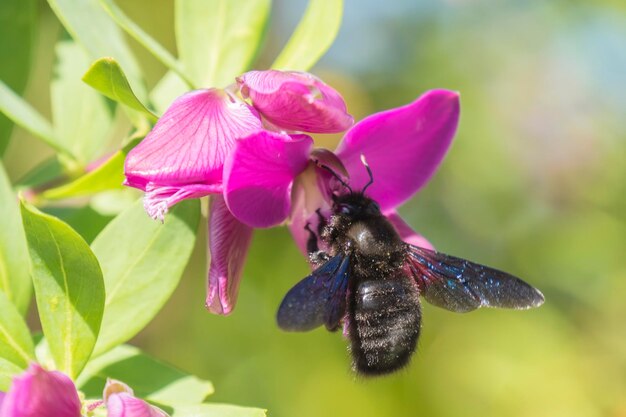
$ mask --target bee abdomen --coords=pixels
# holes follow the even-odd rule
[[[353,364],[356,371],[366,375],[378,375],[392,372],[406,365],[415,349],[420,330],[421,318],[421,312],[417,290],[411,281],[400,276],[400,279],[374,280],[362,281],[357,285],[351,308],[353,315],[350,332],[350,337],[352,341],[351,351],[353,356]]]

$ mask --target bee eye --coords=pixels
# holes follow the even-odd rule
[[[343,204],[339,206],[339,212],[342,214],[350,214],[352,211],[352,207],[348,205]]]

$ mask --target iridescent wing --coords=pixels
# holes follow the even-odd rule
[[[518,278],[504,272],[459,258],[418,247],[409,245],[408,264],[420,289],[421,295],[431,304],[456,312],[467,312],[482,307],[493,307],[517,309],[526,309],[540,306],[544,301],[544,297],[540,291]]]
[[[297,284],[287,293],[278,310],[277,321],[280,328],[289,331],[306,331],[311,330],[323,324],[330,330],[336,330],[346,310],[346,298],[349,279],[349,256],[340,254],[326,262]]]

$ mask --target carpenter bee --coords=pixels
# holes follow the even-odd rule
[[[420,333],[422,317],[419,296],[423,297],[431,304],[455,312],[468,312],[481,307],[524,309],[540,306],[544,301],[542,293],[522,280],[504,272],[455,257],[405,243],[381,211],[377,202],[366,196],[366,189],[373,181],[371,170],[364,161],[371,180],[361,191],[355,192],[331,170],[327,168],[349,192],[334,196],[330,217],[326,219],[318,209],[319,223],[317,234],[307,225],[310,236],[306,245],[311,261],[317,268],[287,293],[278,310],[277,321],[280,328],[289,331],[308,331],[324,324],[328,330],[335,331],[343,324],[350,342],[350,350],[353,360],[353,368],[358,374],[368,376],[388,374],[400,369],[408,363],[415,349]],[[318,238],[329,248],[328,252],[319,251]]]

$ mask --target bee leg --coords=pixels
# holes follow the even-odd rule
[[[326,262],[331,257],[325,252],[320,250],[318,244],[318,238],[311,228],[310,223],[306,223],[305,229],[310,233],[309,239],[307,241],[307,250],[309,257],[310,262],[316,267]]]
[[[319,251],[317,235],[312,231],[310,223],[306,223],[305,230],[309,232],[309,237],[307,241],[307,250],[308,254],[311,254]]]
[[[322,234],[327,225],[327,219],[321,214],[321,210],[319,207],[316,211],[316,213],[318,217],[318,229],[317,231],[319,236],[322,236]]]

